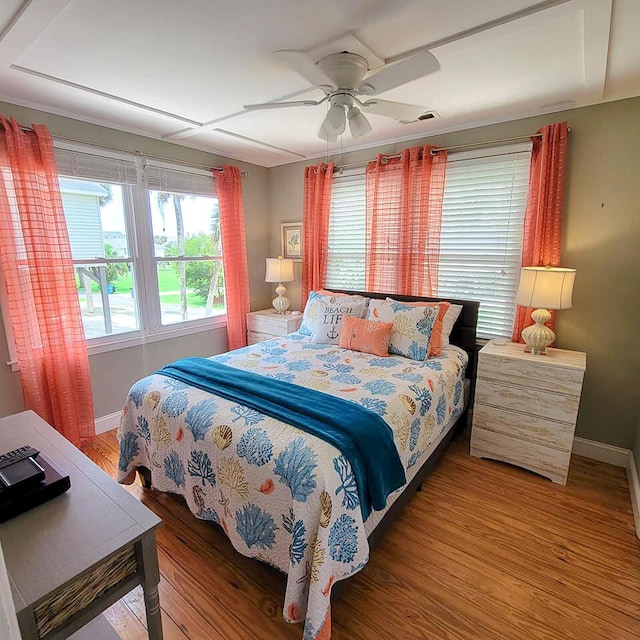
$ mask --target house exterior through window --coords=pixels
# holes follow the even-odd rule
[[[89,352],[94,353],[226,325],[223,264],[219,222],[219,211],[214,178],[210,171],[194,169],[172,164],[156,163],[138,156],[55,142],[55,148],[61,194],[76,276],[78,295]]]

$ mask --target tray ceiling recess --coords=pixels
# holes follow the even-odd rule
[[[283,0],[248,0],[243,3],[212,3],[207,0],[109,0],[4,0],[0,5],[0,99],[77,119],[180,144],[269,167],[333,153],[418,138],[439,133],[640,95],[640,43],[636,33],[640,18],[640,3],[636,0],[493,0],[489,3],[466,0],[444,3],[434,0],[328,0],[324,3]],[[283,102],[296,102],[298,106],[282,108]],[[274,102],[274,108],[250,107]]]

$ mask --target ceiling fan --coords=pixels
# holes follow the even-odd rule
[[[302,51],[287,50],[275,53],[314,86],[324,91],[325,95],[321,100],[276,101],[256,104],[243,105],[248,110],[283,108],[302,106],[316,106],[327,102],[330,106],[318,132],[318,137],[329,142],[335,142],[346,129],[347,121],[353,138],[357,138],[367,134],[373,129],[363,112],[389,117],[404,122],[419,120],[427,110],[421,106],[368,97],[377,95],[439,70],[438,60],[428,50],[422,50],[368,75],[368,62],[363,56],[345,51],[328,55],[315,63]],[[367,97],[363,102],[359,96]]]

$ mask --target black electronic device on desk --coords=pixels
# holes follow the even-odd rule
[[[0,455],[0,523],[28,510],[68,490],[70,486],[69,476],[52,461],[33,447],[27,445]]]

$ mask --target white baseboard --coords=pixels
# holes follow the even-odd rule
[[[118,427],[122,411],[118,411],[101,417],[95,420],[95,430],[97,435],[107,432]]]
[[[627,475],[636,529],[637,538],[640,538],[640,482],[634,458],[633,452],[629,452],[627,467]]]
[[[632,451],[622,448],[595,441],[585,439],[578,437],[574,437],[573,453],[579,455],[607,463],[626,468],[628,482],[637,536],[640,538],[640,482],[635,464],[634,455]]]
[[[600,442],[577,437],[574,438],[572,453],[578,455],[622,467],[627,467],[630,450]]]

